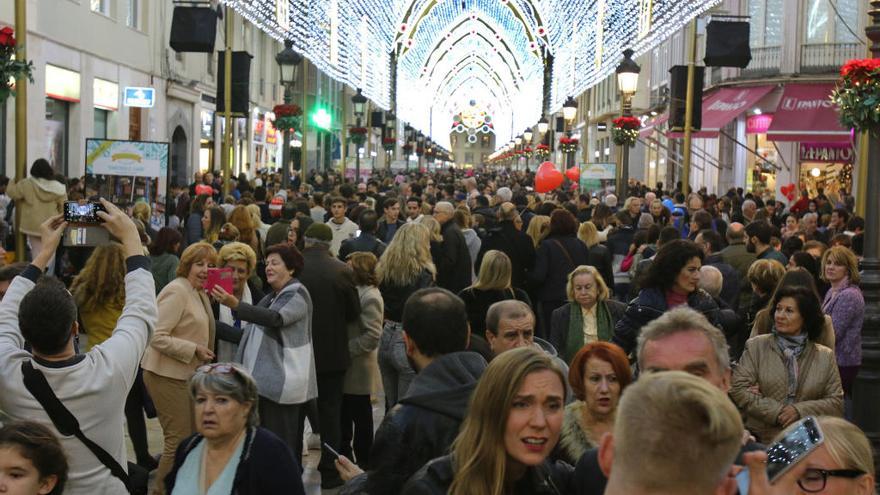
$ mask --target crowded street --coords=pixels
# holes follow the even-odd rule
[[[876,495],[880,432],[880,0],[57,0],[9,0],[0,4],[0,495],[717,495]]]

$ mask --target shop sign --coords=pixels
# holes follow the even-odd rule
[[[581,172],[579,183],[580,191],[594,191],[602,189],[603,181],[607,181],[615,179],[616,175],[616,163],[587,163],[580,166]]]
[[[155,103],[155,89],[147,87],[126,87],[124,95],[124,106],[129,107],[152,108]]]
[[[773,118],[773,114],[762,114],[758,115],[753,115],[748,117],[746,123],[746,134],[765,134],[771,125]]]
[[[825,162],[848,163],[853,162],[854,156],[854,152],[850,144],[846,143],[801,143],[799,147],[799,159],[803,162]]]
[[[98,78],[93,79],[93,103],[94,107],[116,112],[118,108],[118,103],[119,95],[118,84]]]
[[[76,72],[47,64],[46,67],[46,95],[52,98],[67,101],[76,102],[80,102],[80,74]]]

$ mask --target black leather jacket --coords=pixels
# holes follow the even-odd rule
[[[561,461],[552,462],[546,461],[541,465],[536,467],[528,468],[524,476],[515,484],[511,493],[515,495],[564,495],[576,493],[571,489],[574,479],[572,467]],[[454,478],[454,474],[451,456],[444,456],[430,462],[416,473],[403,488],[401,495],[445,495]]]
[[[638,296],[630,302],[622,318],[618,321],[611,341],[618,345],[628,354],[634,350],[642,327],[660,316],[668,309],[665,295],[662,289],[656,288],[647,288],[641,290]],[[711,296],[700,288],[689,295],[687,303],[689,307],[704,314],[713,325],[720,327],[719,314],[719,308]]]

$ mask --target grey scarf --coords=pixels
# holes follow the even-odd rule
[[[786,367],[788,382],[788,391],[785,403],[788,404],[794,403],[797,389],[799,371],[798,366],[798,358],[803,352],[806,346],[807,336],[805,333],[795,336],[783,335],[777,332],[774,325],[772,332],[776,339],[776,343],[783,355]]]

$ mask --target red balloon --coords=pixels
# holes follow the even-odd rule
[[[558,170],[552,162],[547,161],[541,164],[536,172],[535,181],[535,191],[541,193],[545,193],[553,190],[562,185],[564,178],[563,174]]]
[[[580,172],[579,167],[575,166],[568,169],[565,174],[568,179],[574,182],[578,182],[580,176]]]

